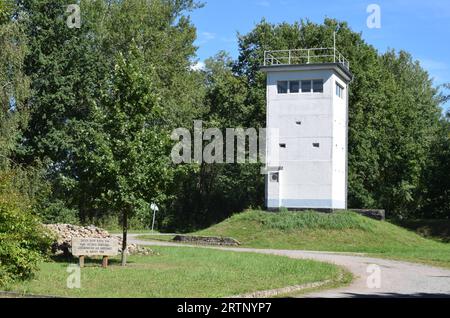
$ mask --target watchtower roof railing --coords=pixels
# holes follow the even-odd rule
[[[348,70],[350,70],[350,63],[336,48],[312,48],[310,49],[277,50],[264,52],[264,66],[289,65],[309,64],[324,63],[338,63],[345,67]]]

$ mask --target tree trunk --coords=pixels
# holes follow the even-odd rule
[[[127,242],[128,222],[128,211],[124,211],[123,218],[122,226],[123,226],[122,248],[121,259],[121,264],[122,266],[126,266],[127,258],[126,254],[127,246]]]

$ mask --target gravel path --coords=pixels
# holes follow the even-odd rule
[[[297,250],[283,250],[239,248],[205,247],[215,249],[236,251],[239,252],[254,252],[264,254],[280,255],[298,259],[310,259],[332,263],[343,267],[352,272],[355,278],[350,286],[337,289],[315,292],[302,297],[327,298],[358,297],[446,297],[450,298],[450,270],[447,270],[429,266],[405,262],[380,259],[368,257],[361,255],[352,255],[336,253],[303,251]],[[163,242],[138,240],[136,235],[130,235],[130,243],[134,243],[147,246],[181,246],[185,247],[190,245]]]

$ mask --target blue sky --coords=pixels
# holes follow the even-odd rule
[[[322,22],[325,17],[330,17],[346,21],[354,31],[362,32],[364,39],[382,52],[392,48],[398,50],[403,49],[411,53],[413,57],[421,62],[424,68],[428,70],[437,85],[450,81],[450,1],[446,0],[373,0],[369,1],[359,0],[212,0],[203,0],[205,7],[192,13],[191,17],[198,30],[198,39],[195,45],[199,46],[198,57],[201,61],[215,54],[221,50],[228,51],[233,57],[237,57],[238,52],[236,36],[237,32],[245,34],[253,29],[254,25],[263,18],[272,23],[286,22],[293,22],[306,17],[315,22]],[[370,29],[367,25],[367,7],[371,4],[379,4],[381,11],[381,29]]]

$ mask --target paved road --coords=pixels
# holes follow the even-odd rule
[[[366,257],[362,255],[353,255],[334,253],[293,250],[281,250],[263,249],[207,247],[210,248],[224,250],[230,250],[240,252],[252,252],[264,254],[280,255],[298,259],[310,259],[332,263],[344,267],[351,272],[356,277],[350,286],[337,289],[317,292],[306,295],[306,297],[323,298],[366,297],[450,297],[450,270],[441,269],[434,267],[411,263]],[[183,244],[177,244],[166,242],[148,241],[138,240],[135,235],[130,235],[130,241],[139,245],[154,246],[190,246]],[[379,288],[374,288],[377,284],[376,275],[379,268],[380,277],[380,284]]]

